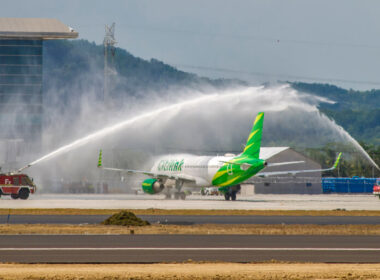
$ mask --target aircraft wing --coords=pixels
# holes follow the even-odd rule
[[[257,173],[255,176],[264,177],[275,175],[293,175],[301,173],[302,173],[321,172],[334,170],[338,165],[341,157],[342,153],[339,153],[332,167],[331,168],[323,169],[318,169],[300,170],[296,170],[282,171],[264,172]]]
[[[117,172],[133,174],[141,174],[154,178],[158,178],[169,179],[186,181],[191,182],[195,182],[196,180],[190,176],[184,175],[185,174],[171,175],[159,173],[155,173],[147,171],[140,170],[124,169],[111,168],[100,166],[97,167],[106,170],[113,171]]]
[[[154,178],[171,179],[176,180],[180,180],[190,182],[194,182],[197,180],[196,179],[190,176],[184,174],[172,175],[165,174],[161,173],[155,173],[148,171],[139,170],[125,169],[111,168],[107,167],[103,167],[102,162],[102,151],[100,150],[98,163],[97,167],[106,170],[117,172],[133,174],[141,174]]]
[[[119,172],[125,173],[136,174],[143,174],[149,176],[153,176],[154,174],[150,172],[146,171],[138,170],[126,169],[122,169],[114,168],[104,167],[101,165],[99,166],[98,164],[98,168],[100,168],[104,170]]]

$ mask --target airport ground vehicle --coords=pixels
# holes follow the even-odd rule
[[[380,200],[380,179],[379,177],[376,181],[375,185],[373,187],[373,193],[374,195],[379,197]]]
[[[29,195],[36,192],[36,187],[32,179],[25,174],[0,174],[0,196],[5,195],[10,195],[14,199],[28,199]]]
[[[204,191],[205,195],[219,195],[219,191],[217,187],[206,187]]]

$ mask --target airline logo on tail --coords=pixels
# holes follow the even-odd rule
[[[251,132],[248,138],[245,148],[243,152],[244,155],[248,155],[254,158],[259,158],[259,155],[261,143],[263,125],[264,117],[264,113],[260,112],[257,116],[254,122],[254,124]]]
[[[259,159],[263,125],[264,117],[264,112],[259,112],[254,122],[253,127],[249,136],[244,150],[242,154],[234,158],[227,162],[224,162],[223,166],[217,171],[212,180],[212,184],[215,186],[225,187],[235,185],[247,179],[255,174],[264,168],[266,164],[264,160]]]

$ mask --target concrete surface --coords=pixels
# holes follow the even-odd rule
[[[380,200],[376,197],[370,194],[350,195],[327,194],[317,195],[292,195],[264,194],[245,197],[238,196],[237,201],[225,201],[222,196],[188,196],[186,200],[165,200],[163,195],[149,195],[101,194],[37,194],[32,196],[27,200],[13,200],[8,196],[4,196],[0,198],[0,208],[61,208],[104,209],[146,209],[150,208],[165,209],[251,209],[274,210],[333,210],[339,208],[349,210],[380,210]]]

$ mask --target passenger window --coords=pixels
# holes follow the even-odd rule
[[[19,178],[18,177],[14,177],[13,183],[15,184],[13,185],[19,185]]]

